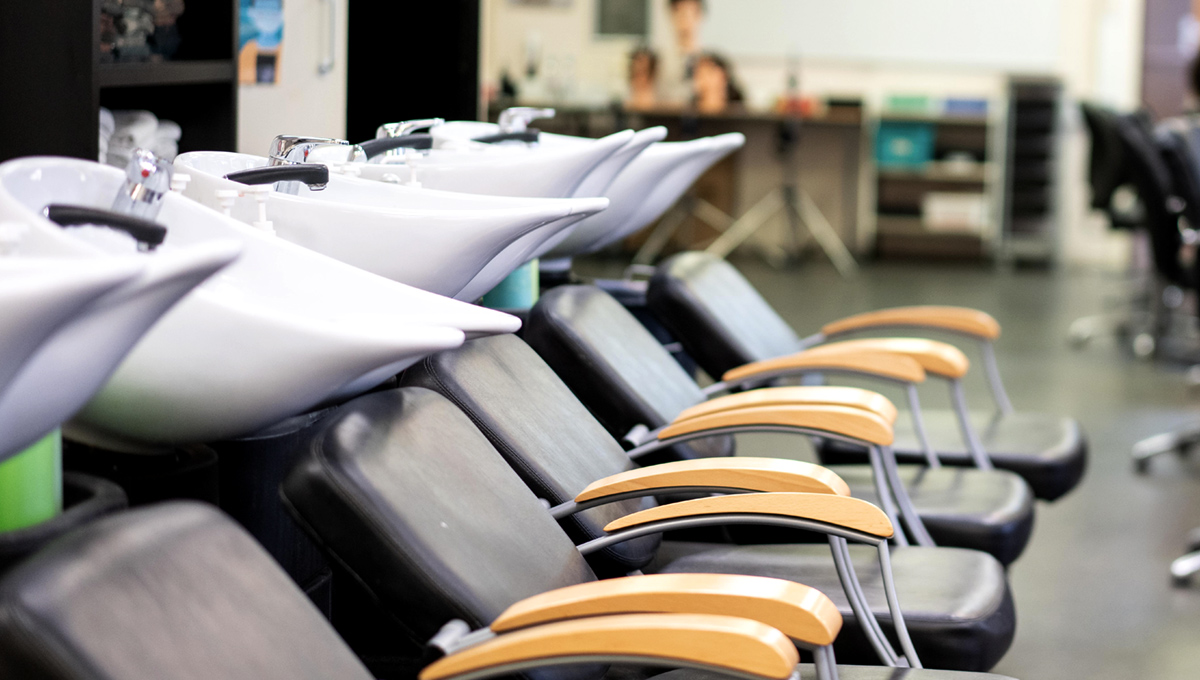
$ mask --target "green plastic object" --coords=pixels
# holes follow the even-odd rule
[[[511,310],[528,310],[537,302],[539,293],[539,272],[538,261],[535,259],[516,270],[483,297],[483,305],[492,309]]]
[[[6,461],[0,464],[0,533],[30,527],[56,517],[62,510],[62,444],[60,431],[56,429],[37,443]]]

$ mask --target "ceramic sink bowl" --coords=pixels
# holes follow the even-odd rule
[[[279,237],[384,277],[442,295],[473,300],[476,296],[462,293],[486,268],[492,286],[526,261],[542,243],[574,225],[578,220],[603,210],[608,204],[607,199],[528,199],[463,194],[394,185],[333,174],[326,189],[314,192],[303,186],[296,195],[275,191],[266,192],[266,213]],[[192,152],[177,157],[176,168],[192,176],[184,194],[211,207],[220,208],[219,190],[243,191],[232,207],[232,216],[248,223],[259,219],[259,207],[246,186],[223,178],[228,173],[266,166],[266,158],[223,152]],[[526,247],[515,253],[508,248],[520,240]]]
[[[186,257],[216,261],[242,255],[173,306],[133,348],[100,390],[64,428],[69,437],[121,451],[153,451],[176,445],[246,436],[289,417],[368,390],[429,353],[457,346],[466,338],[515,331],[520,325],[516,317],[454,301],[376,276],[262,232],[176,194],[168,194],[156,221],[169,229],[166,241],[152,254],[141,255],[158,291]],[[41,207],[50,202],[107,208],[125,176],[120,170],[85,161],[60,158],[28,158],[0,164],[0,221],[15,220],[30,226],[16,252],[21,257],[52,256],[104,261],[128,256],[134,249],[132,240],[122,234],[96,228],[63,230],[41,216]],[[103,315],[135,316],[123,300],[143,300],[137,289],[116,288],[111,305],[59,332],[61,347],[81,342],[103,325]],[[75,381],[78,377],[60,370],[56,380]],[[48,356],[63,356],[64,351],[43,347]]]
[[[27,362],[68,321],[82,312],[98,298],[136,277],[143,271],[142,263],[133,258],[84,262],[70,258],[31,258],[0,255],[0,319],[5,320],[0,326],[0,397]],[[29,443],[20,431],[0,428],[0,462],[25,448]]]
[[[616,179],[608,192],[614,203],[630,204],[634,206],[632,214],[596,225],[579,225],[580,238],[575,243],[573,252],[567,243],[550,255],[561,257],[594,252],[619,241],[645,228],[661,218],[706,171],[719,161],[743,146],[746,138],[740,133],[728,133],[722,135],[685,142],[659,144],[653,146],[640,156]],[[674,168],[664,175],[653,175],[650,166],[658,164],[664,156],[675,156]]]

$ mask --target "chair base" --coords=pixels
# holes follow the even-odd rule
[[[1194,446],[1200,444],[1200,423],[1179,430],[1158,434],[1138,441],[1132,448],[1132,458],[1135,471],[1139,474],[1146,474],[1153,459],[1163,454],[1172,453],[1182,456],[1187,455]]]

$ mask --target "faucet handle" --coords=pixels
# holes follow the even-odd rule
[[[440,126],[446,122],[441,118],[427,118],[383,124],[377,128],[376,139],[400,137],[409,135],[419,130]]]
[[[553,108],[511,107],[501,112],[498,119],[498,124],[502,132],[506,133],[519,132],[525,131],[529,123],[536,119],[551,118],[555,117],[557,111]]]
[[[346,155],[345,162],[351,162],[365,160],[365,155],[360,147],[345,140],[330,138],[287,135],[279,135],[272,140],[268,155],[269,165],[274,166],[298,164],[304,163],[312,150],[336,147],[346,147]]]
[[[123,214],[150,220],[154,219],[161,208],[162,197],[170,190],[172,180],[173,166],[170,162],[159,158],[149,150],[139,148],[134,150],[125,169],[126,178],[112,205],[112,210]]]

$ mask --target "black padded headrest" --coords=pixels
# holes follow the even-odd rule
[[[124,512],[95,522],[64,536],[8,574],[0,586],[0,677],[29,680],[258,680],[271,677],[305,680],[370,680],[370,674],[285,573],[246,532],[214,508],[196,503],[176,502]]]
[[[561,286],[544,293],[531,311],[524,333],[525,339],[614,437],[621,438],[638,424],[656,428],[669,422],[685,409],[706,400],[702,390],[646,328],[627,310],[610,295],[593,286]],[[729,455],[733,448],[732,437],[716,437],[673,447],[676,457],[687,458],[709,455]]]
[[[728,370],[752,362],[788,355],[798,351],[800,340],[791,328],[736,268],[723,259],[704,252],[684,252],[671,257],[659,265],[650,282],[647,294],[647,304],[653,314],[683,345],[686,350],[709,375],[718,380]]]
[[[571,500],[594,481],[636,467],[625,452],[543,360],[524,342],[511,334],[472,340],[458,349],[436,353],[404,373],[403,384],[427,388],[445,396],[460,408],[503,456],[535,494],[555,505]],[[604,535],[603,527],[613,520],[653,505],[649,498],[608,504],[573,515],[561,523],[576,545]],[[649,564],[661,540],[657,534],[614,545],[589,557],[589,561],[602,573],[623,574]]]
[[[450,619],[463,619],[474,627],[486,625],[516,601],[549,590],[595,579],[594,574],[555,520],[464,414],[444,397],[423,388],[409,387],[365,395],[343,405],[318,431],[281,487],[285,503],[330,554],[341,563],[419,640],[426,640]]]

